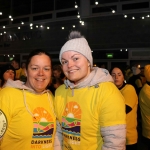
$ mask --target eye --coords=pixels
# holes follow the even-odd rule
[[[74,57],[73,60],[75,61],[79,59],[78,57]]]
[[[33,67],[30,69],[34,70],[38,70],[38,68],[37,67]]]
[[[50,71],[50,68],[44,68],[44,70],[49,71]]]
[[[62,65],[66,64],[67,62],[68,61],[64,60],[62,61]]]

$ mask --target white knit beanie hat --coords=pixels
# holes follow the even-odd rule
[[[67,51],[73,51],[81,53],[82,55],[86,57],[89,61],[91,66],[90,66],[92,69],[93,65],[93,60],[92,53],[87,41],[84,37],[80,37],[82,38],[75,38],[67,41],[63,46],[60,51],[59,58],[60,62],[61,62],[61,58],[63,53]]]
[[[132,71],[134,75],[138,75],[141,71],[140,69],[136,67],[132,67]]]

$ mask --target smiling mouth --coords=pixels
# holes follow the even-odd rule
[[[41,82],[45,80],[46,79],[36,79],[36,80]]]

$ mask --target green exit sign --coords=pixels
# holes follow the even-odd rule
[[[113,58],[113,53],[106,53],[107,58]]]

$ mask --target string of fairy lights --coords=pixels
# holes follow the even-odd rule
[[[146,16],[141,16],[140,19],[145,19],[145,18],[149,18],[150,17],[150,15],[146,15]],[[113,14],[116,13],[116,10],[112,9],[112,8],[110,8],[111,11]],[[98,0],[95,0],[95,5],[99,5],[99,3]],[[123,14],[123,16],[124,18],[128,18],[128,15],[127,14]],[[132,20],[135,20],[137,18],[134,16],[131,17]],[[107,7],[104,4],[101,4],[101,6]],[[108,7],[108,6],[107,6]]]
[[[79,7],[76,0],[75,1],[74,6],[77,10],[77,17],[79,20],[79,22],[83,27],[85,24],[82,18],[81,17],[79,9]],[[39,24],[34,25],[33,23],[29,23],[29,25],[30,29],[39,28],[44,28],[44,27],[44,26]],[[99,1],[97,0],[95,0],[95,4],[98,8],[98,6],[104,7],[108,7],[110,6],[106,6],[103,4],[99,4]],[[142,19],[149,18],[150,16],[149,14],[145,16],[141,16],[140,19]],[[21,26],[16,27],[20,30],[22,25],[26,25],[25,24],[22,20],[21,22]],[[110,11],[114,14],[116,13],[116,10],[115,10],[110,7]],[[10,22],[11,21],[13,21],[14,20],[12,16],[13,15],[9,15]],[[124,19],[125,18],[129,18],[129,17],[127,14],[123,14]],[[10,28],[11,25],[7,25],[9,26],[4,26],[1,28],[6,29],[8,27]],[[131,17],[130,15],[131,19],[135,20],[137,18],[134,16]],[[6,31],[3,31],[3,34],[1,31],[0,35],[6,34]],[[48,26],[45,27],[46,29],[48,30],[51,28]],[[66,28],[63,26],[60,28],[63,30]],[[74,28],[77,26],[73,25],[71,26]],[[0,15],[3,15],[2,11],[1,13],[0,11]]]

